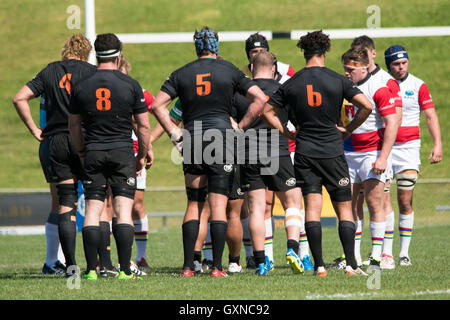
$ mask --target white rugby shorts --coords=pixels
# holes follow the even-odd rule
[[[391,164],[391,156],[389,156],[387,162],[387,166],[385,172],[379,175],[374,174],[373,170],[373,166],[380,152],[381,151],[355,152],[351,152],[345,151],[345,156],[348,164],[351,183],[361,183],[369,179],[376,179],[384,183],[390,179],[389,175]]]

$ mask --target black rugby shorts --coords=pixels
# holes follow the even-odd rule
[[[344,155],[333,158],[320,159],[318,158],[312,158],[298,154],[295,154],[294,163],[295,174],[298,186],[301,187],[303,195],[306,195],[310,193],[322,193],[322,185],[324,186],[330,195],[332,201],[340,202],[351,201],[351,187],[348,166]]]

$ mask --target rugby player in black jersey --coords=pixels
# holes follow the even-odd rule
[[[321,241],[322,235],[320,219],[322,207],[322,184],[327,189],[339,220],[339,236],[345,253],[347,266],[344,272],[348,275],[363,274],[362,270],[358,268],[354,255],[355,224],[351,208],[351,187],[348,167],[344,156],[343,141],[352,131],[363,123],[371,113],[372,105],[362,92],[343,76],[325,67],[325,57],[330,48],[330,38],[321,31],[315,31],[301,37],[297,45],[303,51],[306,62],[306,66],[280,87],[278,91],[271,96],[264,109],[264,116],[269,123],[287,137],[296,138],[295,171],[297,182],[301,188],[305,199],[306,219],[305,227],[315,266],[315,274],[320,277],[326,277],[325,265],[322,259],[322,246]],[[298,126],[296,134],[291,133],[274,115],[287,105],[292,106]],[[342,104],[344,98],[359,108],[354,119],[346,127],[338,127]]]
[[[86,279],[96,280],[97,254],[101,239],[99,222],[106,195],[106,191],[109,185],[113,196],[113,207],[118,221],[112,228],[117,246],[119,263],[121,267],[118,279],[135,279],[130,269],[130,261],[134,236],[134,229],[131,214],[136,187],[136,174],[144,168],[149,142],[149,122],[143,90],[137,81],[117,70],[120,64],[122,44],[115,34],[99,34],[94,44],[98,63],[98,71],[85,78],[73,87],[70,106],[69,127],[75,145],[83,159],[86,173],[85,188],[86,210],[84,225],[82,230],[84,249],[87,265],[86,271],[84,275]],[[133,142],[131,138],[133,126],[132,121],[133,115],[137,125],[136,134],[138,138],[139,150],[135,158],[133,149]]]
[[[16,95],[13,102],[20,117],[35,138],[39,141],[49,140],[50,171],[45,169],[47,181],[56,184],[59,204],[57,222],[60,242],[66,261],[67,267],[76,265],[75,253],[76,245],[76,219],[78,179],[82,178],[82,165],[69,133],[68,122],[68,108],[73,85],[82,78],[96,71],[96,67],[86,62],[92,47],[88,39],[81,34],[75,34],[67,40],[62,51],[62,61],[57,61],[49,64],[21,89]],[[44,129],[38,128],[32,118],[28,101],[45,94],[46,116],[46,125]]]
[[[266,275],[271,268],[271,261],[266,261],[264,248],[265,238],[265,226],[264,217],[266,209],[266,187],[277,194],[286,213],[286,227],[288,252],[285,257],[295,273],[303,273],[304,269],[302,263],[297,254],[299,247],[299,240],[302,204],[300,188],[297,187],[294,170],[289,151],[289,142],[287,138],[278,134],[272,137],[270,127],[264,122],[262,117],[258,117],[252,124],[246,133],[245,150],[238,150],[239,154],[245,153],[245,164],[241,165],[241,173],[242,191],[248,191],[248,200],[250,216],[249,224],[253,247],[255,261],[257,266],[256,275]],[[253,75],[253,80],[263,91],[267,96],[271,95],[280,87],[280,83],[274,79],[276,59],[270,52],[263,50],[254,56],[251,66]],[[246,113],[251,101],[236,93],[234,105],[237,110],[237,118],[240,119]],[[289,118],[289,106],[279,111],[277,115],[283,125],[287,125]]]
[[[194,38],[195,47],[198,58],[173,72],[167,79],[162,86],[152,105],[155,117],[174,141],[183,139],[183,167],[189,208],[193,207],[190,203],[195,202],[197,210],[187,210],[182,224],[184,260],[182,276],[194,276],[193,254],[195,242],[197,238],[199,226],[199,216],[207,195],[211,210],[210,227],[213,251],[213,262],[211,276],[216,277],[228,276],[222,268],[222,256],[227,233],[226,210],[227,203],[232,184],[234,171],[234,160],[224,156],[233,152],[233,144],[227,144],[225,138],[219,145],[220,150],[214,149],[216,153],[208,160],[205,155],[213,143],[217,144],[217,140],[209,143],[203,133],[216,128],[224,138],[227,130],[232,130],[230,119],[232,100],[235,92],[239,92],[249,97],[253,101],[248,111],[255,116],[261,111],[266,98],[263,92],[247,77],[232,64],[225,60],[217,60],[219,43],[217,33],[205,26],[199,32],[195,31]],[[170,119],[166,106],[178,96],[183,107],[183,118],[184,130],[179,129]],[[196,144],[201,146],[196,148]]]

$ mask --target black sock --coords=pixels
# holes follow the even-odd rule
[[[299,250],[299,242],[295,240],[291,239],[288,239],[287,244],[287,249],[290,250],[288,249],[293,249],[293,251],[297,254]]]
[[[254,249],[253,253],[255,261],[255,263],[258,267],[259,264],[265,264],[265,252],[264,250],[256,251]]]
[[[216,220],[210,222],[210,230],[212,243],[213,255],[213,261],[212,268],[215,268],[219,270],[223,270],[222,265],[222,257],[225,244],[226,240],[227,228],[228,225],[226,221]]]
[[[96,270],[97,264],[97,255],[98,249],[101,241],[100,226],[87,226],[82,228],[82,234],[84,251],[87,264],[86,271]]]
[[[305,223],[305,228],[307,236],[308,242],[314,260],[315,270],[320,266],[324,266],[322,255],[322,232],[321,223],[318,221],[311,221]]]
[[[58,214],[58,228],[59,238],[61,245],[66,261],[66,266],[68,267],[72,265],[76,265],[75,253],[76,249],[76,232],[77,234],[76,226],[76,222],[72,220],[72,214],[74,210],[63,214]]]
[[[201,263],[201,259],[202,255],[201,251],[194,251],[194,261],[197,261]]]
[[[110,232],[111,234],[110,226],[109,222],[104,221],[100,221],[101,240],[98,253],[99,255],[100,266],[107,269],[113,269],[110,252]]]
[[[184,257],[183,269],[188,269],[192,271],[194,270],[194,253],[195,243],[197,239],[198,235],[199,227],[199,220],[193,219],[183,223],[182,228],[183,245]]]
[[[240,258],[240,256],[233,256],[229,255],[229,263],[235,263],[239,264]]]
[[[118,258],[120,266],[120,270],[125,272],[126,276],[131,274],[130,266],[130,262],[132,251],[132,247],[134,239],[134,228],[132,225],[124,223],[120,224],[115,224],[113,229],[113,233],[116,243],[118,255]]]
[[[346,260],[346,264],[351,266],[353,269],[357,269],[357,263],[354,254],[355,235],[356,229],[355,223],[351,221],[339,221],[338,231],[340,240],[343,247]]]

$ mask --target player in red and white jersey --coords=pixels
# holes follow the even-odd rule
[[[397,190],[399,210],[399,223],[400,243],[399,264],[405,266],[410,265],[409,251],[414,219],[414,213],[412,205],[414,187],[417,180],[420,163],[420,113],[424,113],[428,129],[432,137],[434,144],[428,158],[433,163],[439,163],[442,159],[442,145],[440,128],[438,119],[431,96],[426,83],[408,72],[409,58],[406,49],[399,45],[392,45],[385,52],[385,62],[390,73],[399,84],[401,97],[403,102],[403,110],[402,121],[392,153],[392,169],[397,181]]]
[[[345,155],[348,163],[353,192],[353,202],[356,202],[359,194],[360,188],[364,188],[364,195],[370,212],[370,226],[372,237],[372,252],[370,258],[371,267],[379,268],[381,258],[383,239],[385,228],[385,216],[383,206],[383,191],[388,175],[387,169],[390,165],[390,153],[394,143],[399,124],[399,118],[397,117],[395,100],[391,91],[383,81],[372,76],[368,70],[369,61],[367,51],[359,48],[354,48],[347,51],[342,57],[346,76],[364,93],[374,106],[372,113],[363,124],[353,131],[350,137],[344,141]],[[356,113],[356,108],[350,104],[346,110],[346,116],[351,120]],[[360,258],[356,253],[357,263],[361,264]]]
[[[353,39],[351,47],[364,49],[368,52],[369,63],[368,72],[376,79],[387,86],[391,90],[394,97],[397,109],[397,115],[401,120],[402,112],[402,100],[400,96],[400,87],[396,80],[387,72],[374,62],[377,54],[374,41],[369,37],[364,35]],[[384,191],[384,209],[386,217],[386,227],[383,245],[383,252],[381,266],[394,266],[394,261],[392,257],[392,251],[393,233],[395,221],[393,209],[390,200],[390,181],[392,177],[392,168],[389,168],[389,179],[386,181]],[[359,254],[360,250],[364,220],[363,205],[364,201],[363,190],[361,190],[358,202],[355,209],[357,213],[356,223],[357,227],[355,242],[355,250],[356,254]],[[370,260],[366,259],[362,264],[368,264]]]

